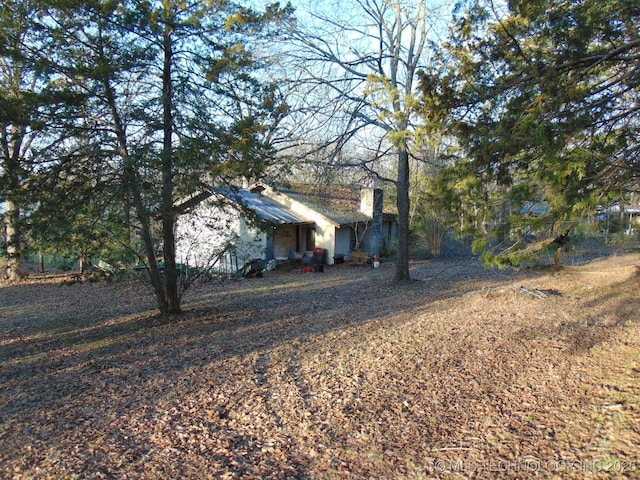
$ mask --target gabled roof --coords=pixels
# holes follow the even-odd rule
[[[218,194],[223,195],[228,199],[241,206],[251,210],[262,219],[269,223],[282,225],[287,224],[306,224],[313,223],[313,221],[297,213],[295,213],[286,207],[272,200],[257,193],[252,192],[246,189],[229,190],[225,193],[219,190]]]
[[[321,215],[327,220],[337,226],[345,226],[360,222],[369,222],[372,218],[360,211],[360,199],[361,191],[359,187],[340,185],[334,185],[328,188],[321,189],[312,185],[304,184],[296,184],[289,188],[279,188],[275,189],[262,183],[257,183],[248,188],[257,192],[270,191],[274,194],[286,197]]]
[[[209,198],[214,197],[222,203],[230,204],[240,212],[244,210],[249,210],[259,218],[268,223],[276,225],[281,225],[290,224],[294,225],[315,223],[313,221],[299,214],[267,197],[261,195],[246,189],[238,189],[227,187],[211,187],[210,189],[197,193],[186,199],[176,206],[176,211],[180,214],[184,213]]]
[[[360,211],[360,188],[349,186],[334,186],[321,190],[309,185],[296,185],[292,188],[283,188],[275,189],[262,183],[257,183],[246,189],[239,189],[228,187],[213,187],[209,190],[194,195],[176,207],[180,213],[184,212],[204,200],[214,195],[222,201],[233,204],[239,210],[247,209],[253,212],[260,218],[269,223],[277,225],[290,224],[294,225],[315,223],[315,219],[321,218],[337,227],[352,225],[355,223],[371,221],[371,217]],[[385,212],[384,217],[388,220],[393,220],[396,216]],[[302,208],[291,209],[294,204],[302,205]]]
[[[371,217],[359,211],[359,196],[357,202],[351,202],[352,199],[344,195],[344,190],[334,192],[336,195],[322,194],[312,195],[308,193],[301,193],[300,191],[292,189],[279,189],[278,191],[316,211],[329,219],[339,225],[346,225],[361,222],[371,221]]]

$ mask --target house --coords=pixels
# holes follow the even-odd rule
[[[603,230],[608,234],[613,233],[620,232],[626,235],[634,235],[640,228],[640,202],[634,203],[632,202],[625,204],[618,202],[606,208],[599,208],[596,220],[602,223]]]
[[[332,265],[336,259],[348,258],[353,250],[358,249],[374,254],[383,254],[396,235],[396,215],[383,212],[383,193],[381,189],[373,188],[356,189],[352,187],[336,186],[323,190],[299,184],[294,188],[278,189],[260,182],[242,189],[214,188],[184,201],[179,207],[180,215],[177,222],[177,261],[196,267],[211,266],[229,272],[233,272],[252,259],[274,260],[288,260],[292,254],[299,257],[319,248],[326,251],[325,262]]]

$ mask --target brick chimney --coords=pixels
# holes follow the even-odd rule
[[[383,213],[383,190],[378,188],[362,188],[361,195],[360,211],[372,219],[367,233],[368,239],[367,243],[370,255],[379,255],[382,253],[383,241],[382,229]]]

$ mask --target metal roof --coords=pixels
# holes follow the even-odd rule
[[[219,194],[223,195],[227,198],[243,207],[251,210],[262,219],[269,223],[282,225],[287,224],[305,224],[314,223],[313,221],[297,213],[295,213],[288,208],[268,198],[245,189],[232,190],[225,191],[217,190]]]

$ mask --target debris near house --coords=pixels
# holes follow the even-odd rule
[[[355,265],[360,266],[364,266],[368,261],[369,257],[369,253],[366,251],[358,252],[360,251],[354,251],[352,254],[352,264]]]
[[[536,254],[551,247],[553,245],[557,246],[552,266],[558,272],[562,267],[562,263],[564,251],[569,243],[570,241],[570,231],[563,232],[564,233],[535,242],[523,249],[521,253],[526,256]]]
[[[96,270],[102,273],[107,276],[110,276],[116,273],[117,269],[116,267],[100,259],[97,264],[93,266]]]
[[[259,278],[263,277],[263,271],[265,271],[265,261],[261,259],[254,259],[245,263],[242,268],[237,270],[235,276],[236,279],[257,277]]]
[[[317,273],[320,272],[324,272],[324,268],[326,261],[327,251],[323,248],[315,248],[313,251],[313,271]]]

